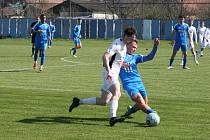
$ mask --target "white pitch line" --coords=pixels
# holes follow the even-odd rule
[[[46,66],[43,68],[47,69],[45,68],[50,68],[65,67],[71,67],[81,65],[92,65],[101,64],[99,63],[91,63],[77,62],[65,59],[70,57],[64,57],[62,58],[61,59],[61,60],[68,63],[72,63],[74,65],[70,65],[56,66]],[[32,70],[34,69],[30,67],[31,68],[27,67],[29,68],[22,68],[10,69],[0,70],[0,72],[10,72],[15,71],[13,72],[17,71],[21,71]]]
[[[19,86],[8,86],[0,85],[0,88],[6,88],[17,89],[32,90],[48,91],[52,91],[67,92],[74,92],[72,91],[77,92],[79,91],[77,90],[66,89],[52,88],[43,88],[33,87]],[[86,92],[91,93],[98,92],[100,91],[88,91],[86,90],[83,92],[88,93]],[[81,92],[80,90],[79,92]]]
[[[60,59],[62,60],[62,61],[75,64],[82,65],[91,65],[102,64],[100,63],[88,63],[80,62],[70,61],[72,60],[68,60],[66,59],[71,57],[64,57]]]

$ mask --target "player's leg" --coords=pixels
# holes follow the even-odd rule
[[[139,110],[141,110],[146,113],[148,114],[152,112],[154,112],[154,110],[149,107],[148,104],[147,93],[143,85],[139,84],[133,84],[133,87],[132,85],[127,87],[126,92],[127,90],[127,93],[131,99],[131,100],[135,102],[134,106],[130,108],[128,108],[128,109],[124,115],[122,116],[127,117]]]
[[[45,59],[45,49],[41,49],[41,57],[40,70],[41,72],[43,69],[43,67]]]
[[[169,63],[168,69],[172,69],[173,68],[172,65],[174,61],[174,59],[178,50],[179,50],[180,46],[175,44],[173,50]]]
[[[37,67],[38,54],[39,48],[35,47],[34,60],[33,68],[36,69]]]
[[[69,112],[72,112],[72,110],[80,105],[100,105],[104,106],[107,105],[110,100],[112,96],[112,94],[110,93],[108,93],[104,91],[102,91],[101,96],[102,97],[95,97],[80,99],[76,97],[73,98],[72,101],[71,105],[69,107]]]
[[[187,45],[181,45],[181,49],[183,54],[183,69],[191,69],[185,65],[187,65]]]
[[[194,44],[191,48],[191,52],[194,58],[194,61],[197,66],[199,63],[197,59],[197,56],[194,48]]]
[[[31,40],[32,45],[31,52],[31,57],[34,56],[35,50],[35,36],[33,34]]]

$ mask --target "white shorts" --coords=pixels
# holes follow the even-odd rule
[[[105,92],[110,92],[110,87],[115,84],[119,84],[119,79],[118,81],[119,73],[118,72],[112,71],[112,80],[111,81],[106,79],[108,78],[107,77],[108,73],[104,67],[103,69],[103,74],[102,72],[103,76],[103,83],[102,90],[107,91]]]

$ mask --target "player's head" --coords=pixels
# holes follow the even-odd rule
[[[77,24],[81,24],[82,23],[82,19],[80,18],[77,19]]]
[[[184,23],[185,17],[183,15],[179,15],[178,19],[179,17],[179,23],[182,24]]]
[[[192,26],[194,21],[191,17],[189,20],[189,26]]]
[[[205,22],[203,20],[201,23],[201,27],[204,27],[205,26]]]
[[[45,23],[46,21],[46,17],[43,13],[42,15],[41,13],[40,18],[41,23]]]
[[[132,54],[137,50],[138,46],[138,41],[137,40],[133,40],[127,44],[127,53],[131,55]]]
[[[134,40],[138,40],[136,38],[136,29],[133,27],[127,27],[124,31],[124,37],[123,35],[124,41],[126,44],[129,43]]]
[[[40,18],[39,20],[39,17],[35,17],[35,21],[38,22],[39,22]]]

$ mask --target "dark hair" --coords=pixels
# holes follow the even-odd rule
[[[46,15],[42,14],[41,13],[40,18],[45,16]]]
[[[127,27],[124,31],[124,36],[126,36],[131,37],[131,36],[136,34],[136,29],[133,27]]]
[[[179,19],[184,18],[186,18],[182,15],[179,15],[178,19],[179,17]]]

